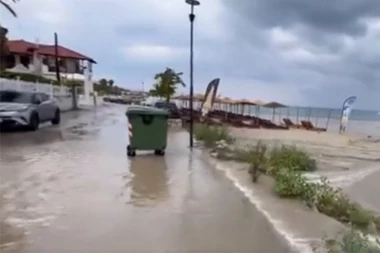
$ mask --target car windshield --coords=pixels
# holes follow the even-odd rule
[[[157,102],[155,105],[155,107],[160,108],[166,109],[170,109],[174,110],[178,108],[177,107],[175,103],[158,102]]]
[[[20,103],[31,103],[32,99],[32,95],[31,93],[27,93],[8,91],[0,91],[0,102]]]

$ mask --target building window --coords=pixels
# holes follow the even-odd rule
[[[42,60],[43,65],[49,66],[47,65],[49,65],[49,61],[47,57],[44,57]]]
[[[27,68],[29,68],[29,65],[31,61],[29,56],[20,56],[20,63]]]
[[[15,67],[16,62],[15,60],[15,56],[13,55],[8,55],[6,58],[5,63],[6,68],[5,66],[6,70],[7,69]]]

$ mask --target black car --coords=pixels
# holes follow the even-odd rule
[[[172,102],[166,103],[168,102],[161,101],[160,102],[156,102],[154,105],[154,107],[162,109],[165,109],[169,111],[170,113],[169,117],[172,118],[180,118],[180,112],[176,104]]]

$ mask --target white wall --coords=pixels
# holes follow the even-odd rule
[[[0,90],[14,90],[28,92],[41,92],[49,94],[53,96],[58,100],[58,104],[62,111],[67,111],[73,109],[73,103],[72,94],[69,88],[64,86],[59,86],[48,84],[36,83],[0,78]],[[79,105],[94,106],[93,97],[91,96],[89,101],[85,100],[84,96],[80,95],[77,100]],[[104,104],[103,97],[96,96],[96,105],[100,106]]]
[[[53,95],[54,96],[64,96],[71,95],[70,89],[68,87],[64,86],[58,86],[50,84],[38,83],[29,82],[18,80],[12,80],[8,79],[0,78],[0,90],[13,90],[29,92],[42,92]]]
[[[49,94],[55,97],[58,101],[59,108],[63,111],[67,111],[73,109],[73,100],[71,94],[70,88],[63,86],[57,86],[49,84],[36,83],[28,82],[17,80],[13,80],[0,78],[0,90],[14,90],[28,92],[41,92]]]
[[[72,110],[74,106],[73,105],[73,100],[71,96],[58,96],[54,97],[58,100],[58,105],[61,111],[63,112]]]

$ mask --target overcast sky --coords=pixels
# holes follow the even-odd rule
[[[215,77],[221,77],[220,93],[224,96],[275,101],[296,105],[329,106],[340,107],[344,99],[351,95],[358,95],[357,108],[380,109],[380,0],[341,0],[319,1],[289,0],[201,0],[201,6],[196,8],[195,35],[195,92],[204,92],[206,84]],[[98,62],[95,68],[96,77],[113,78],[117,85],[139,90],[145,82],[145,89],[149,89],[153,84],[152,76],[168,67],[184,73],[184,82],[189,83],[189,23],[188,18],[189,6],[181,0],[21,0],[21,2],[13,5],[20,17],[16,20],[2,9],[0,13],[2,24],[9,28],[11,39],[21,38],[34,41],[37,37],[41,43],[53,43],[53,33],[58,31],[60,44],[92,57]]]

